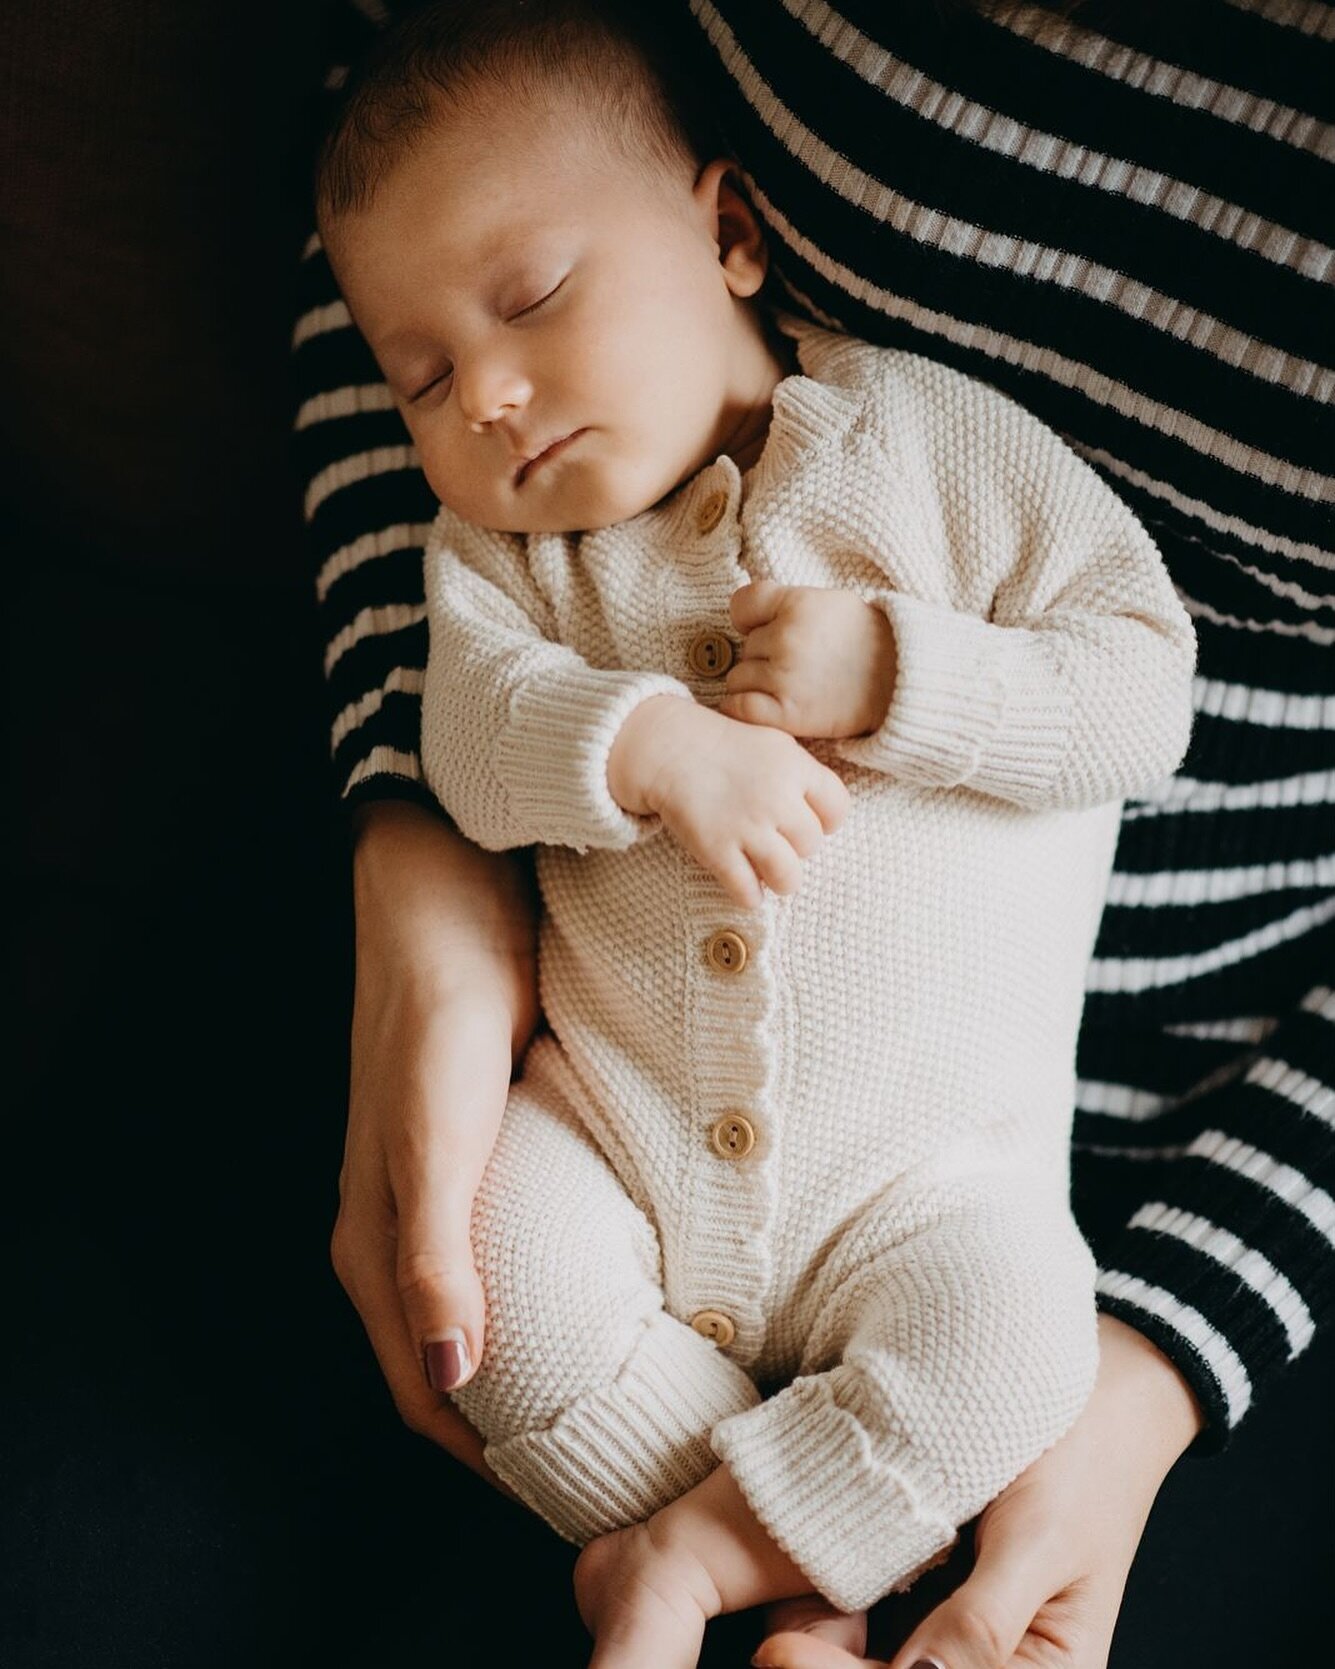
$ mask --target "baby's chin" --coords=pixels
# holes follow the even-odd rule
[[[693,472],[662,466],[612,472],[567,468],[559,480],[533,482],[500,500],[479,500],[455,494],[442,500],[463,519],[497,532],[519,534],[575,534],[591,532],[635,518],[657,504]]]

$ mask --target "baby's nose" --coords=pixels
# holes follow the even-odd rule
[[[516,369],[480,370],[459,381],[458,392],[461,412],[471,429],[478,433],[507,414],[522,410],[531,395],[531,389],[526,378]]]

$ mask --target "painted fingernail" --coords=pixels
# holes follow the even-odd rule
[[[916,1661],[911,1667],[911,1669],[945,1669],[945,1666],[938,1660],[934,1658],[924,1658]]]
[[[438,1392],[448,1392],[460,1384],[469,1374],[471,1362],[467,1341],[461,1329],[451,1328],[446,1330],[441,1339],[427,1343],[424,1350],[426,1376],[431,1387]]]

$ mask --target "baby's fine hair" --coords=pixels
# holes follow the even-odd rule
[[[351,75],[319,152],[316,171],[316,206],[321,222],[367,208],[384,178],[449,107],[491,90],[498,96],[550,91],[570,97],[572,111],[596,124],[601,138],[653,167],[680,172],[726,150],[707,115],[697,82],[683,63],[681,35],[657,17],[660,7],[627,0],[441,0],[414,11],[385,33]]]

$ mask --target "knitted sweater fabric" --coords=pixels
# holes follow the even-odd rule
[[[430,649],[423,701],[423,764],[432,789],[466,836],[491,849],[537,844],[544,911],[539,972],[552,1035],[530,1054],[473,1228],[492,1321],[484,1369],[460,1399],[502,1477],[572,1540],[645,1515],[724,1458],[763,1523],[826,1595],[851,1609],[903,1583],[1076,1417],[1095,1365],[1092,1265],[1067,1209],[1067,1160],[1082,987],[1116,841],[1120,800],[1171,773],[1188,742],[1194,637],[1152,542],[1120,500],[1050,431],[995,391],[936,363],[785,319],[802,371],[779,384],[763,456],[744,477],[725,455],[636,519],[581,536],[488,533],[441,510],[426,551]],[[612,741],[634,706],[659,693],[717,706],[723,681],[694,669],[689,649],[702,633],[732,636],[727,603],[738,586],[756,579],[851,589],[887,614],[897,643],[897,687],[882,726],[870,736],[809,747],[844,778],[853,802],[844,825],[805,866],[799,892],[743,912],[653,819],[628,816],[609,795],[605,774]],[[562,1269],[519,1250],[518,1220],[587,1193],[601,1164],[654,1244],[639,1308],[611,1298],[629,1255],[609,1242],[603,1297],[553,1333]],[[598,1355],[538,1417],[513,1340],[538,1333],[543,1364]],[[740,1113],[755,1143],[740,1159],[720,1153],[710,1133]],[[745,964],[729,972],[715,955],[720,932],[742,941]],[[764,1401],[755,1385],[792,1382]]]

